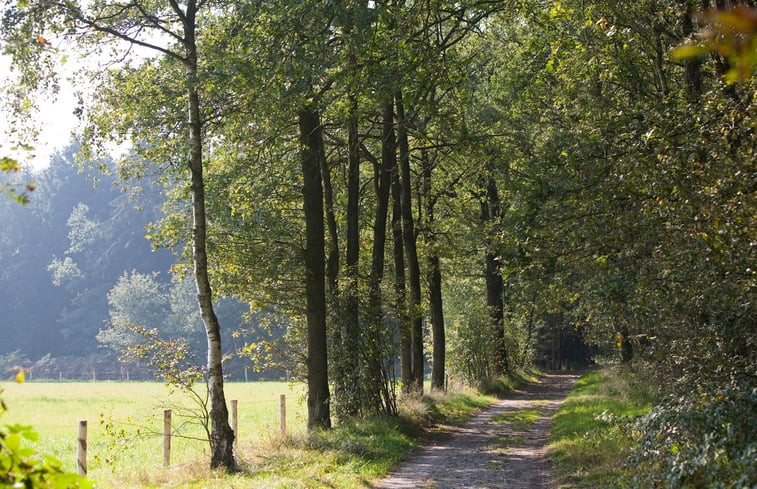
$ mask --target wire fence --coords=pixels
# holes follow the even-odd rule
[[[207,409],[198,404],[176,401],[172,405],[161,398],[150,407],[148,395],[140,402],[129,401],[135,408],[133,414],[124,416],[124,410],[119,408],[115,414],[107,412],[105,406],[113,400],[102,400],[105,404],[98,404],[98,399],[80,401],[76,384],[64,384],[59,389],[74,389],[71,395],[77,397],[77,404],[69,407],[64,400],[54,398],[56,393],[50,393],[50,398],[41,397],[21,406],[19,398],[12,399],[17,408],[10,411],[20,420],[24,409],[37,411],[37,418],[23,417],[23,424],[32,424],[40,434],[40,440],[34,447],[41,453],[53,455],[62,461],[65,469],[107,480],[112,474],[154,469],[207,460],[210,452],[206,428],[207,424]],[[305,431],[303,398],[296,392],[290,392],[262,399],[241,398],[228,400],[229,422],[235,434],[234,450],[239,454],[240,444],[243,448]],[[258,386],[267,383],[236,383],[237,392],[242,387],[251,392]],[[139,390],[139,383],[129,383],[122,386]],[[43,393],[45,384],[36,383]],[[33,387],[27,383],[17,388]],[[116,389],[122,384],[110,384]],[[83,401],[85,410],[78,406]],[[46,415],[55,419],[45,420]],[[69,419],[63,424],[59,420]]]

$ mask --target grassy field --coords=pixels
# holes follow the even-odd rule
[[[195,423],[186,423],[190,414],[187,410],[195,407],[186,394],[170,392],[161,382],[29,382],[22,384],[7,382],[2,384],[8,410],[2,418],[2,424],[31,425],[40,435],[39,441],[31,445],[41,453],[52,455],[62,461],[66,470],[76,471],[78,421],[88,421],[88,466],[90,478],[97,481],[119,480],[162,468],[162,441],[163,409],[172,408],[173,426],[189,438],[176,437],[172,441],[171,464],[178,467],[206,458],[207,443],[193,438],[202,437],[202,429]],[[281,394],[287,395],[287,430],[295,436],[305,431],[304,385],[279,382],[225,383],[227,402],[235,398],[238,402],[240,448],[266,443],[280,432],[279,398]]]

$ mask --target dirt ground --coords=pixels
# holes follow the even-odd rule
[[[546,455],[546,445],[552,416],[578,379],[579,374],[550,374],[542,377],[539,382],[529,384],[475,416],[462,427],[449,428],[449,435],[439,437],[429,445],[417,450],[388,477],[375,483],[374,489],[547,489],[552,487],[550,462]]]

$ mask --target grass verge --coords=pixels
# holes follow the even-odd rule
[[[496,398],[473,389],[456,389],[447,393],[432,393],[419,400],[405,399],[400,402],[400,416],[375,418],[349,422],[331,430],[286,438],[272,437],[263,443],[241,447],[242,470],[236,474],[211,473],[202,462],[179,469],[172,468],[139,475],[139,480],[124,480],[120,485],[147,487],[163,487],[167,486],[192,489],[207,489],[235,487],[277,489],[323,488],[344,489],[370,488],[372,481],[383,476],[417,446],[422,438],[434,433],[439,425],[458,425],[464,423],[476,412],[494,402]],[[523,374],[514,379],[503,379],[499,383],[514,387],[527,380],[535,380],[535,374]]]
[[[634,382],[633,374],[619,368],[607,368],[590,372],[582,376],[553,418],[548,452],[557,465],[559,488],[630,488],[630,471],[624,464],[633,442],[628,429],[628,420],[649,412],[653,405],[653,396]]]

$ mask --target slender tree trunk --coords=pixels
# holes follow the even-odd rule
[[[312,429],[319,428],[327,428],[331,426],[330,418],[327,351],[325,273],[324,215],[321,168],[324,155],[322,133],[318,110],[311,108],[305,108],[299,112],[299,123],[303,180],[303,206],[306,228],[305,269],[307,333],[308,428]]]
[[[395,161],[392,171],[392,201],[393,205],[392,212],[393,249],[395,275],[395,308],[398,316],[399,328],[400,375],[402,386],[402,392],[406,395],[411,393],[413,383],[411,347],[411,330],[410,319],[407,312],[405,265],[404,258],[403,245],[401,190],[399,171]]]
[[[495,375],[501,375],[507,373],[508,369],[507,352],[504,337],[504,304],[503,299],[504,287],[500,265],[500,257],[493,242],[487,245],[485,260],[485,276],[487,303],[494,344],[494,359],[493,366]],[[481,202],[482,220],[485,226],[489,227],[496,224],[498,220],[500,203],[496,183],[490,176],[487,180],[486,196]],[[492,240],[487,238],[488,242]]]
[[[208,355],[207,360],[211,431],[210,435],[211,457],[211,468],[223,468],[232,471],[236,469],[233,451],[234,433],[229,424],[224,392],[220,326],[213,307],[212,294],[208,273],[205,192],[203,170],[202,123],[197,85],[197,53],[195,37],[195,24],[196,4],[192,0],[187,7],[184,29],[187,60],[187,87],[189,119],[189,164],[191,179],[193,222],[192,230],[194,275],[198,294],[197,298],[206,332],[208,347]]]
[[[367,369],[366,373],[369,402],[375,411],[394,414],[394,403],[385,385],[384,367],[382,363],[385,347],[383,339],[384,333],[381,286],[384,274],[386,232],[391,179],[391,168],[396,155],[396,145],[393,127],[393,119],[392,102],[384,104],[383,113],[382,158],[376,170],[375,188],[376,192],[376,201],[371,266],[369,284],[370,329],[365,336],[366,345]]]
[[[360,413],[363,381],[362,377],[361,356],[355,353],[362,350],[360,339],[358,286],[359,238],[359,196],[360,146],[358,133],[357,100],[354,94],[350,94],[350,110],[348,118],[348,171],[346,225],[346,254],[345,267],[346,287],[342,294],[341,306],[342,310],[338,337],[333,338],[338,350],[338,357],[334,359],[335,370],[334,381],[337,415],[340,420],[356,416]]]
[[[397,111],[398,127],[399,162],[401,187],[402,219],[403,238],[406,260],[410,298],[411,335],[412,347],[413,390],[419,395],[423,393],[424,360],[423,349],[423,330],[421,306],[420,270],[417,254],[416,237],[412,212],[411,189],[411,180],[409,158],[409,145],[402,93],[398,90],[395,97]]]
[[[429,263],[429,299],[433,346],[432,363],[431,390],[444,390],[445,386],[445,369],[446,347],[445,329],[443,313],[443,304],[441,284],[441,275],[440,258],[436,252],[432,251],[429,255],[428,259]]]
[[[389,209],[389,195],[391,188],[391,170],[396,158],[396,144],[393,124],[394,116],[392,111],[393,107],[391,101],[384,104],[383,111],[381,153],[381,163],[377,169],[376,182],[376,216],[373,229],[373,250],[371,260],[370,293],[370,305],[372,321],[369,342],[368,376],[372,397],[379,393],[378,402],[373,401],[378,411],[393,415],[395,409],[394,402],[390,393],[387,389],[383,359],[387,345],[384,340],[385,335],[381,299],[381,285],[384,279],[384,251],[386,244],[386,222]]]
[[[428,276],[430,320],[431,324],[433,345],[432,360],[431,390],[444,390],[445,384],[445,364],[446,350],[445,327],[444,323],[441,272],[438,244],[433,230],[434,220],[434,209],[436,201],[432,194],[432,164],[427,151],[421,150],[421,157],[423,172],[423,184],[424,204],[427,224],[425,236],[428,247],[428,259],[429,267]]]
[[[346,248],[346,274],[348,278],[348,289],[347,296],[351,299],[346,308],[347,325],[351,332],[350,335],[357,338],[359,334],[359,309],[357,300],[359,255],[359,221],[360,145],[358,133],[357,100],[352,94],[348,133],[348,158],[349,170],[348,179],[347,225]]]
[[[326,264],[326,278],[329,294],[335,306],[338,298],[339,255],[339,238],[337,225],[334,212],[333,191],[328,165],[324,155],[321,159],[321,167],[328,233],[329,238],[328,247],[328,256]]]

